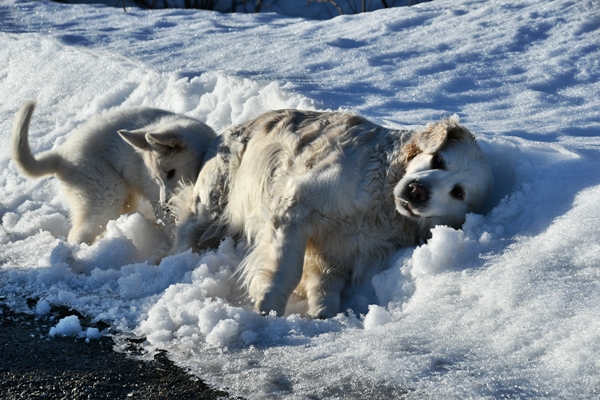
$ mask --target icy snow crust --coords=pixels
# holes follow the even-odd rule
[[[148,352],[166,348],[173,360],[217,387],[248,398],[394,398],[406,393],[407,398],[595,398],[600,393],[600,45],[600,11],[594,1],[439,0],[417,6],[317,21],[268,14],[228,15],[201,11],[128,9],[8,0],[0,3],[0,186],[0,294],[16,309],[26,309],[26,298],[38,298],[37,314],[47,313],[51,305],[67,305],[94,319],[106,321],[122,334],[146,336]],[[497,185],[481,215],[470,215],[461,231],[437,226],[429,243],[399,251],[387,270],[345,292],[344,313],[332,319],[313,321],[303,318],[304,303],[292,302],[285,318],[257,316],[238,288],[233,272],[243,256],[244,247],[226,238],[218,249],[201,254],[184,253],[165,257],[162,234],[138,212],[111,222],[104,237],[94,245],[67,243],[68,208],[55,179],[27,180],[18,174],[9,157],[8,143],[14,115],[22,103],[33,97],[39,102],[31,127],[31,146],[36,153],[60,144],[71,130],[97,112],[115,106],[145,105],[166,108],[202,119],[218,131],[274,108],[350,109],[389,127],[415,127],[456,113],[475,134],[491,160]],[[50,335],[96,336],[73,319],[58,321]]]

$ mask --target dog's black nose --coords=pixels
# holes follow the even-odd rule
[[[408,190],[408,194],[411,200],[417,203],[421,203],[429,199],[429,192],[426,187],[417,181],[413,181],[407,185]]]

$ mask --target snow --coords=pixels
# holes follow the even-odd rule
[[[81,332],[82,328],[79,319],[76,315],[72,315],[64,318],[60,320],[56,326],[50,329],[50,336],[60,335],[63,336],[75,336]]]
[[[75,315],[71,315],[63,318],[58,322],[56,326],[52,327],[49,332],[49,337],[58,336],[67,337],[72,336],[80,338],[85,338],[88,343],[90,339],[98,339],[104,335],[96,328],[89,327],[85,329],[83,329],[79,320],[79,317]]]
[[[596,398],[600,391],[600,202],[600,12],[594,0],[517,1],[439,0],[408,8],[395,8],[319,21],[273,14],[222,14],[205,11],[120,9],[97,5],[67,5],[49,2],[8,0],[0,3],[0,187],[0,294],[12,308],[45,316],[52,306],[69,306],[94,321],[103,320],[122,336],[145,336],[148,355],[165,348],[172,359],[213,386],[247,398],[457,398]],[[64,241],[70,227],[67,204],[55,179],[28,180],[19,175],[10,159],[8,145],[14,115],[26,99],[39,100],[31,125],[31,146],[35,153],[59,145],[73,128],[101,110],[115,106],[148,105],[181,112],[205,121],[217,131],[275,108],[350,109],[388,127],[416,127],[455,114],[474,132],[492,164],[496,185],[481,215],[469,215],[462,231],[436,226],[430,242],[398,251],[387,270],[344,291],[344,313],[328,321],[304,319],[305,303],[293,301],[285,318],[257,316],[237,284],[234,273],[245,252],[243,246],[227,238],[218,249],[199,254],[189,252],[163,257],[163,234],[137,212],[111,222],[103,238],[91,246]],[[57,321],[50,334],[94,338],[101,334],[72,316]],[[39,299],[30,310],[26,299]]]

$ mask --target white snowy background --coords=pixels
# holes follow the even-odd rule
[[[44,314],[53,306],[69,306],[92,319],[108,322],[119,337],[144,336],[149,357],[157,349],[166,349],[173,360],[215,387],[252,399],[363,398],[525,398],[598,398],[600,387],[600,4],[591,0],[444,0],[321,21],[273,14],[222,14],[205,11],[120,9],[97,5],[65,5],[43,1],[3,0],[0,7],[0,299],[15,309]],[[65,242],[69,227],[67,205],[55,178],[28,180],[19,175],[10,159],[8,146],[14,115],[25,100],[39,100],[31,125],[31,147],[36,153],[59,145],[73,128],[101,110],[118,106],[148,105],[185,113],[203,120],[218,131],[274,108],[351,109],[384,126],[415,128],[455,113],[474,132],[493,165],[496,187],[481,215],[470,215],[461,231],[437,226],[429,243],[399,251],[386,271],[345,292],[344,313],[330,320],[311,321],[301,316],[303,303],[292,304],[286,318],[258,317],[245,299],[238,296],[232,274],[244,253],[230,238],[213,251],[162,256],[163,236],[138,213],[112,221],[105,236],[93,246]],[[69,334],[93,339],[100,333],[72,317],[58,322],[48,335]],[[27,309],[27,298],[39,299],[36,308]]]

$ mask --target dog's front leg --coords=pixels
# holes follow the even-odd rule
[[[305,289],[308,302],[308,315],[312,318],[333,318],[340,310],[341,296],[341,292],[346,284],[347,278],[334,268],[327,267],[324,260],[322,266],[304,266],[309,269],[311,273],[307,274],[305,285]]]
[[[199,222],[194,214],[190,214],[182,221],[177,223],[175,234],[176,234],[175,241],[172,252],[177,254],[190,249],[193,251],[197,251],[196,247],[197,247],[201,232],[205,229],[204,224],[200,223]]]
[[[216,247],[224,234],[218,226],[218,222],[213,217],[213,213],[206,207],[199,205],[194,212],[186,216],[184,220],[177,224],[174,252],[179,253],[191,249],[195,252],[211,247]]]
[[[256,246],[244,262],[244,268],[247,275],[248,288],[250,297],[255,300],[255,310],[263,314],[275,311],[278,316],[283,316],[289,298],[294,290],[299,284],[302,277],[304,258],[308,237],[308,227],[304,224],[287,222],[268,232],[264,232],[258,237]]]

